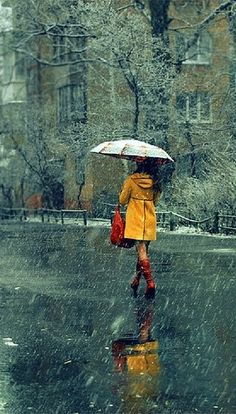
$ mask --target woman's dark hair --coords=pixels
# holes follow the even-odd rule
[[[161,178],[160,170],[158,165],[156,161],[154,160],[149,159],[142,162],[138,162],[136,172],[141,173],[145,173],[149,174],[152,178],[154,182],[154,184],[153,186],[155,191],[161,192],[162,191]]]

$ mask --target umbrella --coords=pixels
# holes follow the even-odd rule
[[[173,162],[174,161],[168,154],[168,153],[161,148],[147,143],[145,142],[133,139],[127,139],[125,140],[119,140],[104,142],[100,144],[93,148],[90,152],[100,154],[107,155],[118,158],[126,159],[138,162],[141,162],[148,158],[155,159],[159,163]]]

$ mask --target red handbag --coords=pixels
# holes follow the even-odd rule
[[[120,211],[120,207],[119,204],[116,208],[112,223],[110,238],[112,244],[118,246],[116,247],[130,248],[134,246],[135,242],[136,241],[132,239],[128,239],[124,237],[125,227],[125,221],[121,216]]]

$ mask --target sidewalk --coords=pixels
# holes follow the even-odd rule
[[[36,414],[73,413],[80,412],[84,414],[129,412],[129,400],[137,406],[136,412],[198,414],[211,414],[215,412],[227,414],[235,412],[235,372],[234,368],[235,345],[235,240],[227,237],[217,237],[160,232],[157,241],[151,244],[150,254],[153,272],[157,285],[156,299],[150,309],[144,298],[145,283],[142,279],[139,298],[134,299],[130,291],[130,280],[135,269],[136,257],[135,250],[118,249],[111,245],[109,239],[109,226],[97,225],[82,226],[32,223],[1,226],[0,252],[1,264],[0,287],[1,309],[0,328],[2,339],[0,343],[0,365],[3,373],[2,386],[5,390],[6,414],[25,414],[29,408]],[[118,343],[124,338],[135,338],[140,327],[150,327],[150,333],[156,345],[158,368],[148,373],[143,371],[116,373],[112,352],[112,343]],[[139,364],[134,365],[133,352],[128,362],[129,366],[140,368],[140,359],[146,361],[147,352],[138,359]],[[148,317],[146,325],[142,324],[144,315]],[[222,382],[226,386],[222,395]]]

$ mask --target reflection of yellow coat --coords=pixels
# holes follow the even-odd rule
[[[156,226],[157,224],[156,219],[155,204],[160,195],[161,194],[153,190],[153,179],[147,173],[135,173],[129,176],[128,176],[123,185],[119,198],[120,204],[127,205],[125,233],[125,238],[129,238],[137,240],[156,240]]]
[[[158,375],[160,371],[160,365],[159,356],[157,352],[159,345],[158,341],[154,340],[156,341],[151,341],[126,347],[126,351],[128,351],[127,360],[127,364],[128,372],[134,374],[146,373],[152,375]]]

